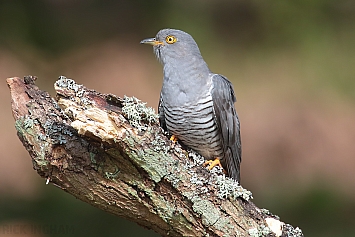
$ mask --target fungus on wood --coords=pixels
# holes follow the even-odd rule
[[[111,94],[102,94],[78,84],[73,80],[62,76],[55,82],[56,98],[51,98],[48,93],[40,90],[35,84],[36,77],[28,76],[23,79],[16,77],[7,79],[12,99],[12,110],[18,135],[31,157],[34,168],[40,176],[46,179],[46,183],[51,183],[81,200],[108,212],[135,222],[164,236],[303,236],[302,231],[282,222],[268,211],[257,207],[251,202],[252,194],[233,180],[227,177],[217,168],[210,172],[202,166],[203,157],[171,141],[159,126],[157,116],[154,111],[135,97],[120,98]]]

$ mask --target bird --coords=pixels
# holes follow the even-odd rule
[[[238,115],[234,106],[236,99],[232,83],[225,76],[211,72],[207,64],[204,60],[197,44],[191,35],[181,30],[173,29],[163,29],[158,32],[154,38],[148,38],[141,41],[140,44],[145,44],[152,45],[154,53],[163,66],[163,81],[158,108],[160,126],[172,136],[171,140],[177,140],[184,145],[200,154],[207,160],[204,165],[210,170],[215,166],[221,166],[229,177],[240,182],[241,145],[240,126]]]

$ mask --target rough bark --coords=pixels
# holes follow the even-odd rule
[[[164,236],[303,236],[301,230],[284,223],[265,209],[260,209],[251,202],[251,193],[232,180],[224,176],[220,171],[210,172],[201,165],[203,159],[194,153],[169,140],[157,123],[157,116],[152,109],[148,108],[136,98],[120,98],[113,95],[101,94],[77,84],[72,80],[61,76],[55,84],[56,99],[50,97],[48,93],[40,90],[34,85],[35,77],[29,76],[22,79],[16,77],[7,79],[12,98],[12,108],[16,128],[20,139],[32,158],[34,168],[39,175],[51,183],[81,200],[113,214],[129,219]]]

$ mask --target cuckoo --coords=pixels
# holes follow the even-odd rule
[[[163,66],[163,82],[158,109],[160,125],[165,130],[171,135],[174,140],[178,140],[204,157],[208,160],[205,164],[210,169],[217,165],[221,166],[228,175],[228,176],[240,182],[241,145],[240,130],[240,125],[237,113],[234,106],[236,99],[232,84],[227,78],[219,74],[211,72],[201,55],[199,48],[192,36],[187,33],[180,30],[170,29],[163,29],[158,32],[155,38],[149,38],[141,41],[142,44],[148,44],[153,46],[154,53]]]

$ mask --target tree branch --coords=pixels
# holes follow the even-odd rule
[[[16,128],[20,139],[32,158],[34,168],[39,175],[51,183],[81,200],[113,214],[129,219],[164,236],[303,236],[301,230],[284,223],[265,209],[259,209],[250,201],[251,193],[240,186],[234,181],[226,177],[217,170],[210,172],[201,165],[203,158],[191,151],[186,150],[178,144],[172,144],[157,123],[157,116],[152,109],[147,107],[136,98],[119,98],[113,95],[101,94],[77,84],[73,80],[62,77],[55,83],[56,99],[51,98],[48,93],[40,90],[34,85],[35,77],[29,76],[23,79],[17,78],[7,78],[12,98],[12,109]]]

